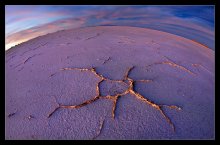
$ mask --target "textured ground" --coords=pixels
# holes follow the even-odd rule
[[[6,53],[6,97],[6,104],[5,125],[6,139],[214,139],[214,106],[215,102],[214,97],[214,63],[214,51],[194,41],[189,40],[182,37],[159,31],[143,28],[112,26],[100,26],[71,30],[61,31],[36,38],[10,49]]]

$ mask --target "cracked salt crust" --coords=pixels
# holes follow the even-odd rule
[[[61,67],[60,71],[66,71],[70,70],[73,71],[88,72],[94,74],[99,80],[95,85],[96,95],[91,99],[84,99],[82,103],[70,105],[60,104],[56,102],[58,105],[52,112],[46,101],[42,103],[46,106],[43,107],[39,104],[40,108],[36,106],[36,112],[32,111],[22,115],[22,111],[30,110],[32,108],[19,108],[19,112],[7,112],[7,118],[10,119],[6,122],[8,134],[9,132],[8,138],[23,138],[31,136],[37,132],[37,137],[42,139],[45,137],[50,138],[57,137],[57,133],[63,132],[63,138],[66,138],[66,130],[63,127],[62,130],[56,130],[61,124],[65,124],[65,122],[61,122],[57,127],[53,126],[53,132],[50,132],[50,128],[47,128],[42,122],[37,125],[33,123],[34,121],[39,122],[42,118],[38,114],[42,113],[43,118],[47,121],[51,120],[60,121],[56,116],[52,116],[59,108],[74,109],[81,109],[77,111],[82,111],[79,116],[84,114],[81,107],[91,104],[93,107],[98,104],[98,100],[106,99],[107,101],[110,107],[111,117],[110,121],[117,122],[123,114],[116,114],[116,109],[120,110],[118,106],[120,104],[119,99],[121,97],[126,100],[125,95],[130,94],[129,97],[133,97],[144,103],[156,111],[158,111],[158,115],[162,115],[159,123],[152,122],[148,119],[147,123],[152,126],[152,131],[146,123],[138,132],[131,132],[130,136],[133,136],[137,134],[136,138],[143,138],[137,135],[142,135],[146,138],[158,138],[167,136],[157,132],[157,126],[161,126],[162,121],[167,127],[171,126],[174,131],[176,130],[175,134],[171,139],[180,138],[209,138],[213,136],[211,132],[212,130],[213,124],[208,121],[212,121],[212,110],[206,110],[212,107],[212,95],[213,81],[212,81],[214,73],[212,72],[214,63],[213,59],[214,53],[204,48],[208,48],[200,45],[198,43],[182,38],[172,35],[153,30],[141,29],[125,27],[101,27],[97,29],[96,28],[89,34],[86,28],[85,31],[72,35],[72,31],[65,31],[61,35],[66,37],[67,42],[57,37],[57,33],[51,34],[44,37],[35,39],[23,44],[16,46],[13,51],[8,52],[6,61],[8,76],[6,80],[11,87],[16,89],[16,91],[7,91],[9,95],[5,98],[12,98],[19,102],[18,97],[21,101],[23,99],[26,104],[30,104],[31,100],[37,97],[39,100],[43,100],[48,97],[46,100],[50,100],[51,96],[50,92],[46,97],[44,93],[48,91],[47,89],[42,89],[44,86],[37,88],[34,84],[40,77],[36,79],[28,78],[29,68],[29,60],[30,62],[30,67],[45,63],[46,64],[43,70],[39,69],[40,74],[35,74],[31,73],[30,76],[44,76],[40,71],[45,71],[45,75],[39,83],[39,85],[44,85],[46,86],[42,80],[53,77],[57,73],[51,73]],[[112,72],[118,71],[122,66],[135,66],[142,67],[147,65],[145,64],[152,64],[146,67],[149,67],[155,65],[165,65],[172,69],[172,70],[177,69],[179,74],[189,73],[186,77],[189,81],[185,84],[191,83],[192,89],[181,90],[183,93],[188,92],[193,92],[193,97],[197,99],[196,101],[185,97],[179,99],[178,104],[185,107],[181,113],[171,112],[170,113],[173,123],[163,111],[170,109],[182,110],[181,108],[175,105],[164,105],[173,103],[169,101],[162,105],[155,103],[150,100],[157,100],[156,102],[161,102],[166,101],[157,99],[160,94],[155,94],[149,95],[150,99],[146,96],[139,93],[140,89],[132,89],[136,86],[135,82],[146,83],[157,83],[156,79],[148,80],[135,80],[130,73],[135,67],[128,68],[123,79],[114,75],[114,78],[120,78],[120,80],[114,80],[104,77],[105,76],[113,74]],[[100,95],[102,82],[106,82],[126,84],[126,88],[115,94]],[[16,77],[24,75],[18,79],[21,80],[27,80],[33,82],[33,84],[27,84],[36,89],[37,95],[33,93],[26,97],[22,95],[22,91],[25,91],[25,88],[30,88],[21,81],[16,85]],[[106,127],[107,128],[109,120],[101,117],[98,126],[93,123],[93,126],[97,127],[96,133],[92,132],[91,136],[96,136],[92,139],[96,139]],[[70,63],[74,66],[78,66],[83,68],[65,68],[64,61],[60,64],[57,58],[57,54],[62,57],[67,59],[71,57],[72,61]],[[119,45],[117,37],[116,36],[125,35],[125,37],[120,39],[120,42],[126,43],[135,42],[131,48],[127,46],[128,51],[124,49],[124,45]],[[74,134],[82,133],[83,138],[87,138],[83,132],[72,129],[68,135],[72,139],[79,136]],[[62,44],[65,43],[63,47],[75,51],[69,51],[68,54],[63,54],[60,50],[59,44]],[[100,64],[104,65],[106,71],[101,71],[98,73],[95,68],[88,69],[88,66],[96,66],[101,68]],[[159,73],[163,72],[156,69],[147,76],[151,76],[158,73],[158,76],[165,78],[167,76]],[[18,118],[24,115],[26,120],[33,126],[38,126],[38,128],[32,129],[23,120]],[[82,123],[82,119],[80,123],[74,125],[82,127],[91,123],[90,120]],[[101,57],[106,59],[101,60],[101,63],[96,65],[97,61],[92,58]],[[50,68],[54,63],[56,65],[55,69],[50,70],[54,70],[49,72],[45,70]],[[42,51],[44,55],[32,60],[36,55]],[[175,56],[175,62],[166,56]],[[211,85],[207,86],[206,79],[210,79]],[[19,67],[16,71],[20,71],[17,76],[13,69]],[[118,57],[104,57],[101,55],[108,56],[115,56],[117,52]],[[102,134],[105,138],[109,138],[109,133],[106,137],[106,132]],[[122,137],[129,137],[125,126],[125,129],[126,136],[120,136]],[[69,53],[71,52],[75,53],[79,51],[78,56]],[[25,132],[20,133],[23,127],[26,127]],[[140,120],[144,121],[147,117],[142,116]],[[181,62],[185,61],[187,63],[184,67]],[[40,91],[42,92],[43,96],[37,96]],[[161,91],[168,91],[165,86]],[[120,64],[116,67],[114,66],[114,62]],[[87,47],[91,48],[94,47],[94,50],[90,51]],[[105,50],[107,53],[100,54],[99,51],[103,52]],[[175,94],[175,88],[170,93]],[[99,42],[103,42],[103,45],[99,46]],[[17,104],[9,106],[19,107]],[[166,60],[160,61],[163,56]],[[132,35],[126,33],[133,31]],[[29,55],[32,51],[34,52],[34,55]],[[160,91],[156,86],[155,91]],[[135,75],[140,77],[140,74],[136,73]],[[82,40],[73,41],[79,38]],[[173,49],[178,46],[180,49]],[[177,57],[180,63],[176,62]],[[131,116],[131,119],[138,119]],[[71,40],[72,45],[68,45]],[[21,64],[16,64],[17,60]],[[132,126],[138,122],[133,122]],[[57,99],[58,95],[53,97]],[[206,103],[204,108],[203,106],[204,102]],[[163,129],[168,133],[170,131]],[[91,30],[94,28],[89,28],[87,29]],[[140,33],[141,37],[137,37]],[[47,38],[48,42],[44,42]],[[49,55],[51,59],[47,59]],[[109,72],[108,68],[112,68]],[[200,67],[202,71],[198,71]],[[177,95],[169,95],[172,97]],[[132,106],[136,108],[140,106]],[[197,112],[194,110],[202,110]],[[144,133],[140,132],[144,129]],[[149,41],[146,46],[146,41]],[[171,44],[172,41],[172,45],[165,45],[167,44]],[[118,136],[113,137],[118,139]],[[102,37],[99,36],[104,33]],[[110,41],[103,41],[107,39]],[[44,49],[37,49],[41,47]],[[91,53],[89,55],[82,55]],[[195,76],[197,77],[192,77],[189,75]],[[156,97],[154,99],[150,96]],[[148,113],[149,109],[145,111]],[[125,111],[126,107],[122,110]],[[192,48],[191,46],[192,42],[193,42]],[[118,51],[112,51],[113,49]],[[142,48],[146,48],[143,51]],[[69,62],[66,62],[68,66]],[[202,79],[200,75],[203,75]],[[204,118],[208,118],[205,121]],[[166,125],[168,121],[169,125]],[[18,47],[23,47],[22,49]],[[142,52],[147,52],[146,54]],[[27,56],[23,54],[28,54]],[[129,57],[134,55],[134,57]],[[199,89],[197,83],[199,84]],[[51,112],[49,115],[48,112]],[[32,67],[30,71],[32,71]]]
[[[95,97],[82,103],[78,105],[63,105],[58,103],[58,105],[48,116],[48,118],[52,116],[58,109],[62,108],[75,109],[80,108],[87,105],[92,103],[99,99],[107,99],[113,101],[112,113],[112,117],[114,120],[115,116],[115,111],[118,99],[118,98],[130,93],[138,99],[150,105],[154,108],[158,110],[166,120],[171,126],[174,132],[175,130],[175,129],[174,125],[168,117],[168,115],[167,117],[162,109],[162,107],[167,107],[171,109],[181,110],[181,108],[175,105],[171,105],[157,104],[150,100],[149,100],[134,90],[134,82],[143,82],[148,83],[153,81],[151,80],[133,80],[133,79],[129,77],[129,73],[134,69],[134,66],[133,66],[129,68],[128,69],[125,74],[123,80],[112,80],[107,78],[96,72],[95,68],[88,69],[86,68],[64,68],[60,69],[61,71],[70,70],[77,70],[82,72],[85,71],[89,71],[99,78],[100,78],[100,80],[96,85],[96,93],[97,93]],[[100,83],[104,81],[119,82],[129,85],[128,86],[128,87],[125,91],[121,93],[117,93],[116,95],[112,96],[111,95],[103,96],[100,95]]]

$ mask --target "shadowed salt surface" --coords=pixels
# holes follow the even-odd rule
[[[214,139],[214,106],[215,102],[214,97],[214,63],[214,51],[193,41],[171,34],[150,29],[142,28],[119,26],[98,26],[72,30],[61,31],[36,38],[12,48],[7,51],[5,60],[6,66],[6,108],[5,121],[6,139]],[[100,99],[82,107],[73,109],[67,108],[59,108],[49,118],[48,116],[59,104],[64,105],[78,105],[88,100],[93,99],[96,95],[96,86],[100,79],[90,71],[81,71],[77,70],[61,71],[62,68],[90,68],[95,67],[97,73],[109,79],[118,80],[123,80],[126,70],[134,65],[134,70],[129,72],[128,76],[134,80],[153,80],[150,82],[134,82],[134,90],[153,102],[157,104],[174,105],[181,107],[181,110],[177,110],[166,107],[161,107],[165,114],[171,121],[175,127],[175,131],[158,110],[131,94],[126,94],[118,99],[115,110],[115,118],[112,117],[112,111],[113,101],[106,99]],[[120,93],[127,89],[127,85],[114,82],[103,81],[99,87],[101,96],[112,95]]]

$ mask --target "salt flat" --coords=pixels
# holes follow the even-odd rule
[[[215,71],[214,51],[194,41],[178,36],[160,31],[143,28],[120,26],[97,26],[61,31],[41,36],[16,46],[10,49],[6,53],[5,64],[6,77],[5,81],[6,87],[6,106],[5,123],[6,139],[119,139],[214,139],[214,113],[215,97],[214,93],[215,83]]]

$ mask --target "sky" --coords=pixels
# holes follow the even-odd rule
[[[154,29],[174,34],[196,41],[214,50],[215,50],[215,45],[214,32],[215,28],[214,21],[215,19],[214,6],[165,6],[159,6],[131,5],[126,6],[108,5],[72,5],[74,6],[66,5],[5,5],[5,51],[16,45],[34,38],[43,35],[61,30],[72,29],[93,26],[107,26],[111,25],[122,26],[130,26]]]

